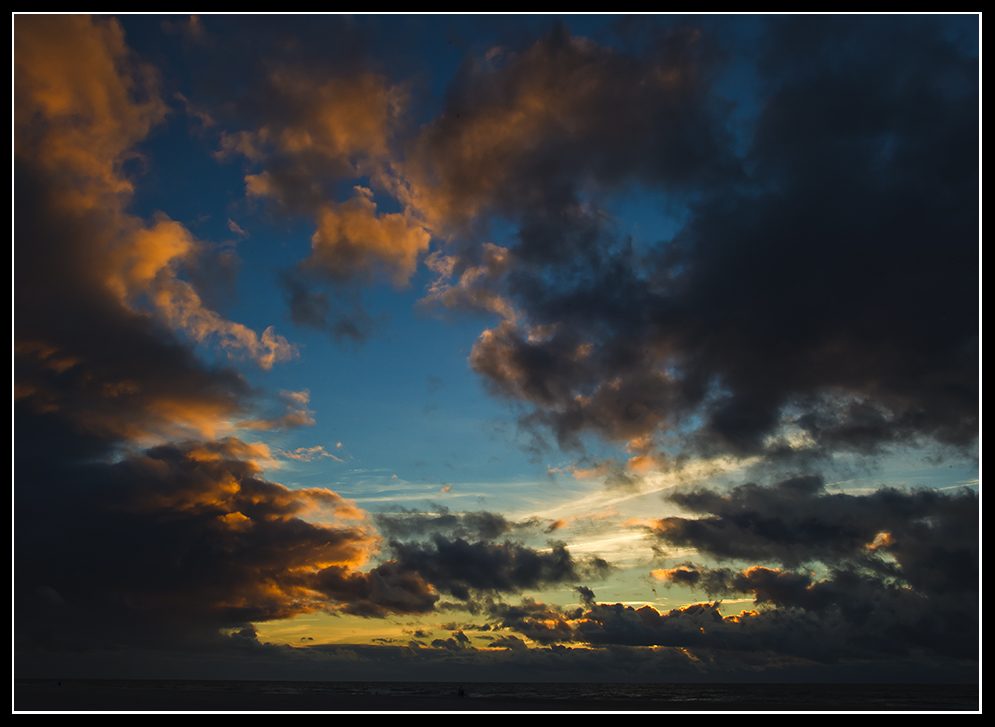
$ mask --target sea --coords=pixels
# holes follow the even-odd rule
[[[548,683],[491,683],[291,681],[18,679],[13,682],[13,712],[108,712],[175,711],[198,712],[224,711],[380,712],[492,711],[529,712],[538,711],[591,712],[881,712],[980,711],[979,684],[770,684]]]

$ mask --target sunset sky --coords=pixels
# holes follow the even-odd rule
[[[979,671],[979,16],[14,16],[13,193],[14,324],[13,617],[15,677],[87,677],[695,681],[975,681]]]

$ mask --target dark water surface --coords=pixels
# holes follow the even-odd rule
[[[978,684],[879,684],[611,684],[383,682],[232,681],[216,680],[34,680],[14,681],[14,711],[663,711],[978,711],[980,707]],[[457,694],[461,686],[465,696]]]

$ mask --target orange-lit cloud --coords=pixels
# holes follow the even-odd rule
[[[317,229],[312,238],[313,253],[304,263],[305,268],[320,270],[335,278],[345,279],[383,269],[388,273],[395,284],[400,285],[406,282],[414,272],[419,254],[428,251],[430,235],[418,224],[404,214],[398,213],[377,215],[377,208],[368,189],[357,187],[355,196],[345,203],[324,203],[317,211]]]
[[[139,313],[146,304],[159,321],[197,342],[211,341],[233,356],[247,355],[265,369],[296,354],[293,348],[270,328],[261,335],[206,308],[192,286],[178,277],[180,269],[199,254],[199,244],[184,227],[160,213],[150,224],[125,212],[133,187],[122,166],[137,155],[135,147],[166,114],[167,108],[158,95],[156,72],[132,58],[116,20],[95,20],[82,16],[18,16],[15,20],[15,158],[25,171],[30,170],[49,192],[43,199],[54,221],[74,222],[73,239],[59,241],[65,256],[78,256],[77,286],[91,285],[90,295],[112,294],[124,306]]]
[[[510,266],[510,254],[508,250],[491,243],[484,243],[482,247],[482,264],[465,268],[454,285],[451,281],[457,261],[455,257],[443,255],[439,250],[426,257],[426,265],[439,276],[430,286],[424,305],[439,304],[450,310],[469,310],[476,309],[498,314],[507,321],[514,322],[518,317],[511,300],[487,285],[497,283]]]
[[[649,472],[659,467],[660,463],[654,458],[648,455],[638,455],[630,458],[626,464],[627,469],[638,472]]]
[[[446,111],[424,127],[406,151],[406,159],[395,195],[425,220],[433,233],[445,238],[492,210],[506,211],[535,192],[522,179],[531,175],[537,183],[550,170],[546,165],[552,157],[569,165],[574,156],[566,150],[581,146],[596,156],[603,145],[614,145],[617,131],[619,140],[647,121],[647,116],[688,90],[696,81],[692,64],[663,60],[656,64],[633,63],[590,40],[559,31],[547,35],[519,53],[496,47],[484,59],[467,70],[467,77],[453,91]],[[605,168],[617,165],[621,159],[602,161]],[[662,125],[655,132],[664,139],[669,131]],[[549,187],[555,187],[559,180],[549,179]],[[581,176],[587,170],[571,169]]]
[[[15,156],[30,159],[51,173],[60,174],[65,186],[57,203],[82,212],[132,191],[131,183],[120,173],[120,165],[132,152],[133,146],[145,137],[151,127],[163,119],[167,109],[158,96],[155,71],[132,59],[117,21],[94,21],[84,16],[40,16],[20,15],[15,18],[14,50],[15,134]]]
[[[18,458],[19,519],[30,522],[38,502],[59,533],[82,527],[71,569],[63,569],[65,547],[26,537],[18,560],[18,577],[30,585],[37,576],[69,596],[65,622],[75,625],[66,639],[89,633],[97,640],[162,638],[249,620],[285,617],[330,606],[329,598],[314,588],[314,574],[329,566],[354,571],[367,565],[380,543],[362,511],[336,494],[319,488],[295,492],[260,477],[275,462],[267,445],[222,438],[254,409],[258,396],[237,372],[207,365],[194,356],[192,343],[213,343],[232,358],[249,357],[265,369],[295,352],[271,327],[259,334],[210,310],[184,275],[204,247],[182,224],[162,214],[146,221],[128,212],[133,185],[124,165],[137,157],[136,147],[166,114],[154,72],[134,60],[116,21],[74,16],[19,16],[15,18],[15,174],[18,180],[15,409],[20,434],[29,437]],[[310,422],[306,393],[290,392],[283,424]],[[133,634],[117,634],[125,621],[133,626]]]
[[[265,92],[282,105],[281,113],[254,130],[225,137],[225,151],[236,151],[257,162],[277,161],[284,179],[296,173],[314,173],[327,166],[340,166],[354,172],[356,176],[371,171],[367,165],[386,158],[396,118],[406,104],[406,93],[402,87],[390,87],[383,77],[372,73],[359,73],[351,76],[323,77],[298,68],[283,67],[273,71],[267,80]]]
[[[213,437],[232,428],[231,419],[243,408],[239,395],[249,393],[238,380],[226,375],[215,381],[213,376],[189,364],[185,357],[174,351],[156,353],[142,348],[143,341],[132,341],[131,362],[121,361],[117,366],[101,358],[114,350],[49,343],[25,338],[15,343],[15,355],[18,363],[15,399],[32,412],[58,414],[97,436],[135,441],[153,438],[200,436]]]
[[[217,442],[161,446],[121,462],[113,477],[127,486],[111,504],[113,509],[158,533],[154,546],[166,557],[175,557],[186,545],[175,537],[175,527],[189,528],[206,546],[197,569],[204,577],[191,573],[185,586],[168,596],[168,601],[181,608],[223,612],[244,609],[258,619],[282,618],[335,606],[319,589],[320,572],[330,568],[356,574],[379,548],[379,537],[366,522],[366,513],[335,493],[321,487],[293,490],[259,478],[260,470],[254,459],[269,452],[263,447],[231,438]],[[198,606],[181,600],[196,594],[205,599]],[[122,589],[128,577],[122,573]],[[148,553],[153,562],[159,556]]]
[[[572,475],[577,479],[588,479],[607,475],[615,461],[610,459],[593,467],[587,468],[573,468]]]
[[[272,71],[259,93],[272,101],[260,111],[264,118],[257,127],[222,136],[222,158],[239,154],[262,168],[245,176],[247,197],[270,199],[285,209],[312,214],[317,229],[312,238],[313,250],[304,267],[340,280],[383,272],[397,285],[405,283],[413,273],[419,256],[428,250],[430,235],[408,212],[378,214],[371,189],[356,186],[354,198],[339,204],[325,193],[329,181],[367,176],[379,184],[393,185],[391,144],[408,94],[402,86],[390,86],[382,76],[364,72],[329,77],[301,68],[281,67]]]
[[[698,582],[699,574],[694,568],[678,567],[671,569],[657,569],[651,571],[652,578],[664,582],[672,582],[676,584],[693,586]]]

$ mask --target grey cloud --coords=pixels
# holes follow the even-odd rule
[[[507,204],[521,227],[503,289],[523,317],[486,333],[475,346],[471,363],[499,394],[534,406],[525,423],[554,433],[561,446],[578,448],[586,432],[620,443],[649,434],[684,453],[782,456],[845,450],[874,455],[884,447],[930,441],[972,452],[978,431],[978,191],[977,62],[944,38],[940,22],[922,18],[852,19],[769,19],[758,80],[767,92],[744,162],[750,173],[691,176],[696,192],[686,200],[687,220],[674,237],[637,251],[561,185],[551,184],[544,195]],[[575,177],[600,173],[599,145],[569,157],[543,156],[543,169],[509,188],[526,191],[536,180],[555,181],[559,162]],[[639,162],[616,156],[618,177],[665,185],[670,162],[649,153]],[[644,164],[660,166],[660,177],[647,174]],[[717,169],[698,158],[690,167]],[[797,43],[798,32],[813,42]]]
[[[714,596],[752,594],[761,612],[743,617],[743,623],[754,623],[772,642],[804,654],[803,644],[790,635],[791,630],[825,646],[825,656],[867,653],[907,654],[918,647],[948,658],[976,659],[978,629],[979,501],[970,490],[952,493],[929,490],[903,491],[885,488],[865,495],[829,494],[818,476],[787,479],[770,487],[744,484],[724,494],[699,489],[672,495],[670,500],[700,515],[696,518],[668,517],[655,522],[655,536],[670,546],[695,548],[702,556],[759,564],[741,570],[699,566],[689,563],[654,573],[671,584],[700,589]],[[826,565],[826,576],[819,578],[811,570]],[[777,633],[778,617],[787,631]]]
[[[662,32],[644,55],[620,53],[586,39],[574,37],[561,25],[524,48],[503,48],[486,60],[468,60],[448,91],[445,110],[415,140],[408,151],[408,175],[432,188],[435,202],[443,206],[452,225],[494,212],[519,220],[563,222],[562,215],[576,212],[578,184],[613,185],[635,178],[677,187],[727,173],[736,166],[727,150],[714,99],[708,93],[719,54],[709,38],[692,28]],[[571,257],[576,251],[557,247],[547,234],[539,246],[522,245],[523,255],[549,258],[555,249]]]
[[[314,275],[294,270],[287,270],[282,273],[279,280],[289,311],[290,320],[297,325],[311,328],[323,332],[336,341],[348,340],[354,343],[363,343],[384,322],[370,315],[365,308],[358,290],[347,286],[337,286],[330,294],[321,289],[321,283],[313,279]]]
[[[484,511],[477,511],[454,513],[444,506],[438,505],[436,513],[425,513],[416,511],[396,513],[382,513],[374,516],[378,527],[387,536],[401,539],[424,538],[435,533],[445,533],[458,537],[473,540],[494,540],[517,529],[533,527],[532,522],[516,523],[509,521],[501,514]]]
[[[354,517],[354,508],[332,492],[320,489],[292,490],[260,478],[258,466],[251,461],[251,445],[230,439],[212,443],[189,442],[157,447],[125,457],[115,464],[92,463],[21,471],[16,530],[19,556],[14,585],[18,648],[77,649],[137,645],[159,648],[171,643],[210,642],[222,628],[243,628],[248,622],[278,619],[331,607],[360,599],[338,592],[315,598],[327,579],[309,567],[334,562],[341,571],[354,572],[371,556],[377,536]],[[302,518],[313,507],[324,508],[337,525],[315,525]],[[30,607],[36,593],[58,593],[63,601],[41,610]],[[388,610],[398,604],[383,597]]]
[[[404,571],[392,560],[365,572],[334,566],[322,569],[315,578],[315,587],[331,599],[331,605],[337,602],[343,604],[339,607],[343,612],[366,617],[384,617],[395,614],[410,614],[427,613],[433,611],[439,598],[428,583],[417,573]]]
[[[952,494],[933,490],[904,491],[886,488],[866,495],[829,494],[818,476],[787,479],[767,488],[750,483],[735,488],[725,496],[704,489],[671,495],[671,501],[706,517],[695,518],[669,517],[658,520],[660,540],[677,547],[693,547],[712,557],[777,563],[790,567],[818,561],[831,565],[854,563],[889,571],[882,555],[895,559],[903,579],[920,591],[939,594],[977,591],[979,502],[976,495],[967,489]]]
[[[517,592],[523,589],[604,577],[611,567],[605,560],[595,557],[574,559],[563,543],[551,543],[549,549],[544,552],[507,540],[501,543],[483,541],[471,542],[458,537],[448,538],[437,534],[427,543],[390,541],[390,549],[401,570],[416,573],[441,591],[446,592],[463,601],[469,600],[474,592]]]

